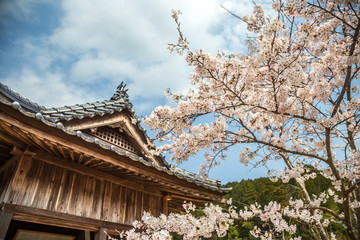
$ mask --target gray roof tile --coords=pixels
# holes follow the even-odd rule
[[[105,104],[103,103],[98,102],[94,104],[96,108],[99,108],[105,106]]]
[[[50,114],[57,113],[57,110],[53,109],[44,109],[40,111],[44,114]]]
[[[77,104],[78,105],[71,106],[69,107],[72,111],[81,110],[83,109],[83,107]]]
[[[85,114],[87,112],[83,110],[75,110],[75,113],[80,114]]]

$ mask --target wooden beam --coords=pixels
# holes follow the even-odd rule
[[[98,127],[105,126],[120,122],[123,118],[124,114],[119,112],[120,113],[116,113],[109,115],[100,117],[98,116],[92,118],[84,119],[79,120],[75,119],[69,122],[64,122],[64,126],[69,129],[74,130],[78,130],[94,128]]]
[[[114,229],[121,230],[128,230],[133,228],[132,225],[115,223],[113,222],[105,221],[84,217],[63,213],[55,212],[37,208],[29,207],[13,204],[7,203],[3,203],[1,209],[8,213],[12,214],[12,219],[17,220],[30,222],[35,223],[55,226],[76,229],[81,230],[94,231],[98,231],[102,228],[108,229],[108,234],[115,234],[118,232]]]
[[[33,142],[34,141],[39,147],[45,151],[50,153],[52,152],[49,146],[44,143],[44,141],[36,137],[35,135],[31,134],[31,138]]]
[[[168,215],[169,211],[168,213],[168,202],[170,199],[170,195],[166,195],[168,196],[163,196],[163,201],[162,205],[163,204],[162,208],[162,212],[166,215]]]
[[[22,141],[20,141],[12,136],[10,136],[8,132],[2,131],[0,129],[0,140],[2,140],[2,141],[7,143],[13,146],[17,146],[17,147],[21,148],[21,149],[26,147],[26,143],[25,145]]]
[[[107,239],[107,235],[108,229],[104,228],[100,228],[100,230],[99,231],[95,233],[95,240],[105,240]]]
[[[183,195],[175,194],[170,195],[175,198],[181,199],[182,203],[184,200],[194,202],[204,203],[208,203],[209,201],[210,200],[206,200],[193,197],[187,197]],[[220,199],[216,199],[218,200],[212,200],[218,203],[220,203]]]
[[[11,154],[16,155],[21,155],[23,152],[24,151],[20,149],[16,146],[13,146],[13,147],[10,152]]]
[[[202,199],[198,201],[208,202],[213,201],[218,202],[218,200],[222,197],[216,196],[215,197],[212,195],[200,194],[189,188],[180,187],[176,185],[169,184],[163,181],[155,180],[151,182],[145,179],[140,179],[142,180],[138,180],[138,182],[151,186],[155,187],[161,185],[163,191],[166,191],[172,194],[176,194],[179,196],[183,196],[187,198],[188,199],[194,199],[191,201],[195,201],[195,199],[197,199],[201,198]]]
[[[84,154],[82,153],[80,153],[77,161],[80,165],[81,164],[84,157]]]
[[[32,146],[37,144],[39,148],[44,148],[44,150],[47,150],[43,143],[38,139],[32,135],[24,132],[20,129],[13,126],[12,126],[10,127],[9,128],[9,133],[10,133],[16,136],[21,138],[23,142],[27,144],[28,146]]]
[[[11,212],[0,211],[0,240],[4,240],[13,215]]]
[[[9,158],[11,159],[7,161],[4,165],[0,167],[0,174],[7,169],[16,163],[20,157],[20,155],[15,155],[11,158]]]
[[[75,161],[74,152],[75,151],[69,151],[70,157],[73,162]]]
[[[9,124],[1,123],[1,127],[3,128],[5,132],[13,137],[16,136],[15,138],[20,138],[22,142],[26,144],[27,145],[31,145],[35,143],[30,139],[29,138],[24,132],[20,133],[18,133],[22,131],[18,130],[20,131],[16,131],[16,128],[13,127],[8,125]]]

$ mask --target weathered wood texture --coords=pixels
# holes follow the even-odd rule
[[[0,209],[0,240],[4,240],[9,226],[11,221],[12,217],[13,214],[8,212],[2,211]]]
[[[95,235],[95,240],[105,240],[107,239],[107,235],[106,232],[108,232],[108,229],[104,228],[100,228],[100,229]]]
[[[5,196],[7,190],[9,186],[9,184],[14,173],[16,166],[16,164],[12,164],[4,171],[0,172],[0,203],[4,201],[3,200]]]
[[[7,212],[12,214],[12,220],[39,224],[64,228],[68,228],[87,231],[98,232],[100,228],[107,228],[109,234],[115,234],[119,233],[115,230],[128,230],[132,229],[132,225],[116,223],[78,216],[68,214],[64,213],[60,213],[46,210],[7,203],[3,203],[0,208],[3,212]]]
[[[29,156],[23,155],[19,163],[12,180],[3,200],[5,202],[36,208],[62,213],[124,224],[130,224],[135,220],[140,218],[143,211],[149,211],[156,216],[160,214],[162,210],[162,197],[146,193],[122,186],[107,180],[102,180],[93,176],[86,175],[32,158]]]

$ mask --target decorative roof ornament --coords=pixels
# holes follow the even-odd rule
[[[127,93],[128,89],[126,89],[126,84],[123,83],[125,82],[121,82],[121,83],[117,88],[116,92],[114,94],[111,98],[111,100],[118,100],[122,98],[126,101],[129,101],[129,95]]]

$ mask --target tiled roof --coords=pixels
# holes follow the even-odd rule
[[[53,122],[60,122],[64,120],[69,121],[75,119],[81,119],[89,117],[102,116],[106,114],[112,114],[115,112],[120,112],[125,109],[126,109],[132,112],[132,105],[129,100],[127,92],[126,85],[122,83],[119,85],[115,93],[110,100],[99,101],[91,103],[79,104],[54,108],[46,108],[35,103],[23,97],[19,94],[13,91],[7,86],[1,83],[0,84],[0,92],[8,98],[13,101],[17,101],[23,108],[31,112],[36,113],[40,113],[44,116],[46,120]]]
[[[128,109],[130,112],[132,106],[130,102],[127,102],[122,99],[116,100],[105,100],[105,101],[82,104],[78,104],[74,105],[55,108],[42,109],[40,112],[48,121],[55,122],[59,122],[64,120],[69,121],[75,119],[82,119],[88,117],[103,116],[107,114],[112,114],[115,112],[120,112],[125,109]]]
[[[141,162],[147,166],[151,166],[170,175],[174,175],[181,179],[183,179],[202,187],[223,193],[228,192],[232,188],[221,188],[221,181],[203,178],[198,175],[174,166],[167,167],[165,166],[159,166],[153,162],[147,161],[137,155],[109,143],[80,131],[76,131],[65,128],[61,121],[65,120],[80,119],[87,117],[102,116],[106,114],[111,114],[115,112],[120,112],[125,109],[129,110],[132,114],[132,105],[129,101],[124,85],[121,84],[114,95],[111,99],[99,102],[80,104],[55,108],[46,108],[30,101],[19,94],[14,92],[4,84],[0,83],[0,92],[11,100],[1,98],[0,101],[4,104],[11,106],[25,115],[39,120],[49,126],[60,129],[66,133],[71,135],[75,135],[88,142],[94,143],[105,149],[113,151],[122,156],[126,156],[135,161]],[[144,131],[138,122],[137,126]]]
[[[13,91],[7,86],[3,84],[0,81],[0,93],[1,93],[8,98],[9,98],[10,101],[16,101],[25,109],[31,112],[39,112],[46,108],[43,106],[41,106],[36,103],[33,102],[28,99],[23,97],[19,94]],[[5,99],[1,99],[2,101],[6,101]]]

